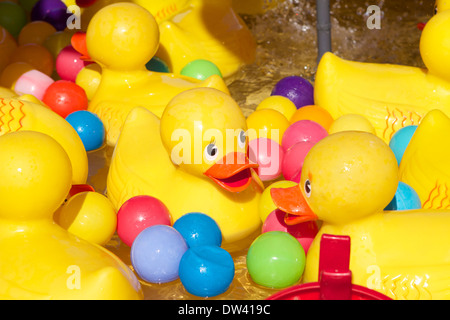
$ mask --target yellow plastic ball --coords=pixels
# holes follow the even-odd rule
[[[23,27],[18,37],[18,44],[20,45],[29,43],[33,43],[42,45],[47,38],[58,31],[49,23],[44,21],[32,21]]]
[[[359,131],[368,132],[374,134],[376,134],[375,128],[372,124],[368,119],[361,115],[355,114],[347,114],[340,117],[333,122],[328,131],[330,135],[337,132],[348,131]]]
[[[57,57],[61,50],[67,46],[71,45],[71,38],[74,33],[73,31],[60,31],[54,33],[45,39],[42,45],[51,53],[55,60]]]
[[[85,90],[88,100],[91,100],[96,92],[101,80],[101,75],[102,71],[100,66],[96,63],[92,63],[84,67],[77,75],[75,83]]]
[[[108,198],[97,192],[82,192],[76,194],[69,199],[66,204],[61,207],[59,211],[55,216],[55,221],[62,227],[73,234],[90,242],[102,245],[106,244],[112,237],[116,229],[117,223],[117,214],[112,204]]]
[[[269,214],[276,209],[277,209],[276,205],[274,204],[271,196],[270,191],[273,188],[286,188],[291,187],[297,185],[295,182],[287,180],[281,180],[283,181],[278,181],[273,183],[266,188],[264,190],[261,196],[259,203],[259,213],[263,224]]]
[[[271,109],[264,109],[260,110],[255,110],[247,119],[248,134],[249,140],[251,140],[262,137],[274,140],[280,144],[284,133],[290,124],[286,117],[278,111]]]
[[[329,112],[323,108],[316,105],[306,106],[302,107],[296,111],[292,117],[291,116],[290,123],[292,124],[298,121],[304,120],[308,120],[313,121],[319,124],[326,130],[328,130],[334,120]]]
[[[297,109],[294,103],[289,99],[283,96],[279,96],[275,95],[274,96],[270,96],[262,101],[257,107],[256,110],[268,109],[272,109],[277,111],[284,115],[288,120],[290,119],[297,110]]]

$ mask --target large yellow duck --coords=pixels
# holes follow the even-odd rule
[[[232,0],[158,0],[97,0],[92,6],[83,9],[81,16],[82,29],[86,29],[90,20],[95,13],[106,5],[119,2],[133,2],[145,8],[155,17],[160,29],[160,47],[155,55],[167,62],[172,72],[179,74],[183,68],[190,62],[197,59],[206,59],[217,65],[224,77],[232,75],[241,67],[254,61],[256,53],[256,43],[249,29],[232,7]]]
[[[423,61],[427,69],[396,65],[354,62],[342,59],[331,53],[326,53],[322,58],[319,64],[315,82],[315,103],[328,110],[335,119],[342,115],[350,113],[363,115],[371,121],[375,128],[377,135],[387,143],[397,130],[407,125],[418,125],[427,112],[433,109],[439,109],[446,113],[450,114],[450,32],[450,6],[447,0],[438,0],[437,5],[437,14],[428,21],[422,33],[420,41],[420,50]]]
[[[168,208],[174,221],[183,215],[194,211],[209,214],[218,224],[223,234],[223,245],[231,251],[243,246],[247,238],[259,232],[261,221],[258,212],[259,199],[263,188],[261,182],[253,169],[258,165],[249,163],[246,153],[248,142],[245,133],[247,129],[245,118],[236,102],[228,95],[212,88],[196,88],[184,92],[176,96],[168,105],[162,116],[161,120],[149,111],[143,108],[133,109],[127,119],[114,151],[107,180],[107,194],[117,209],[129,198],[144,194],[159,198]]]
[[[318,280],[320,241],[322,234],[347,235],[351,237],[351,246],[350,267],[353,283],[374,289],[394,299],[450,299],[450,234],[448,230],[450,223],[450,211],[426,209],[382,212],[395,195],[398,183],[398,167],[395,156],[388,146],[378,136],[365,132],[350,131],[332,134],[315,145],[305,159],[299,185],[285,189],[272,189],[271,194],[275,204],[286,213],[285,221],[290,224],[317,219],[324,222],[308,252],[305,271],[303,278],[303,282],[313,282]]]
[[[104,123],[107,135],[107,142],[110,146],[115,144],[121,128],[126,117],[131,110],[138,106],[144,107],[152,111],[155,115],[160,116],[170,99],[182,91],[196,87],[213,87],[228,93],[228,89],[220,76],[214,75],[202,81],[193,78],[172,74],[147,71],[145,65],[156,52],[159,42],[159,31],[157,23],[151,14],[141,6],[131,3],[116,3],[103,8],[96,13],[89,24],[86,35],[86,43],[89,56],[102,67],[102,72],[100,84],[89,105],[89,110],[97,114]]]
[[[62,147],[52,138],[40,132],[22,131],[4,135],[0,137],[0,197],[1,206],[0,211],[0,299],[142,299],[143,295],[139,282],[131,270],[117,257],[105,249],[81,239],[73,235],[57,225],[53,220],[53,213],[63,202],[71,186],[72,177],[70,160]]]
[[[399,169],[399,179],[411,186],[418,193],[423,208],[450,209],[450,142],[448,138],[450,135],[450,118],[440,110],[431,110],[423,119],[416,130],[407,147],[401,161]]]
[[[0,135],[4,135],[13,132],[26,130],[35,131],[47,134],[56,140],[64,149],[68,155],[71,161],[73,174],[72,182],[74,185],[79,184],[85,184],[88,176],[88,160],[85,148],[80,138],[77,133],[69,123],[50,109],[42,104],[36,103],[27,97],[27,95],[15,96],[8,98],[0,97]]]

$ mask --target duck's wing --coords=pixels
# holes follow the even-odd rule
[[[125,121],[113,154],[107,180],[107,195],[115,206],[119,208],[121,204],[133,196],[145,194],[151,194],[151,190],[158,190],[163,182],[175,171],[175,167],[171,161],[170,157],[162,143],[160,132],[160,119],[150,111],[142,107],[137,107],[131,111]]]
[[[396,131],[405,126],[419,124],[426,113],[432,109],[438,109],[450,111],[450,88],[448,84],[434,77],[430,77],[424,69],[396,65],[354,62],[342,59],[331,53],[326,53],[320,61],[315,81],[315,104],[327,109],[335,119],[345,114],[353,113],[362,115],[372,122],[379,137],[388,142]]]

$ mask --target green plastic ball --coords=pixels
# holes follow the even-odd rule
[[[31,12],[31,11],[33,7],[39,0],[18,0],[19,5],[27,12]]]
[[[0,25],[10,32],[13,37],[17,38],[21,30],[27,22],[27,16],[25,11],[19,4],[9,1],[2,1],[0,4]]]
[[[199,80],[204,80],[213,75],[218,75],[222,77],[221,71],[219,69],[215,64],[207,60],[200,59],[189,62],[181,71],[180,74],[186,76],[198,79]]]
[[[249,249],[247,255],[247,269],[253,281],[258,284],[266,287],[279,289],[288,287],[298,282],[303,274],[305,266],[305,252],[298,240],[288,233],[280,231],[273,231],[261,234],[258,238],[254,240]]]

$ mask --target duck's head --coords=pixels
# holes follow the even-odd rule
[[[144,70],[147,62],[153,57],[157,50],[159,45],[159,28],[154,18],[147,10],[136,4],[123,2],[109,5],[99,10],[94,16],[90,22],[86,34],[86,43],[89,56],[100,65],[109,69],[124,71]]]
[[[72,169],[70,160],[67,154],[59,143],[48,135],[33,131],[20,131],[0,136],[0,177],[0,219],[22,220],[41,219],[50,219],[55,211],[63,202],[71,187],[72,175]]]
[[[296,186],[284,189],[276,188],[271,190],[272,199],[277,207],[287,213],[285,221],[288,225],[316,219],[332,224],[343,224],[382,211],[394,197],[398,183],[398,168],[395,156],[387,144],[371,133],[352,131],[334,133],[323,139],[313,147],[305,158],[300,183]]]
[[[450,0],[438,0],[436,3],[436,13],[426,24],[423,30],[420,41],[420,50],[423,61],[430,73],[446,80],[450,82],[450,34],[448,30],[450,30]]]
[[[252,168],[256,168],[257,164],[250,163],[247,154],[248,140],[246,136],[247,127],[245,118],[236,102],[228,95],[216,89],[210,88],[195,88],[183,92],[173,98],[166,107],[161,119],[161,135],[163,143],[170,156],[172,162],[182,170],[196,176],[210,179],[226,190],[233,192],[242,191],[248,187],[252,178]]]

